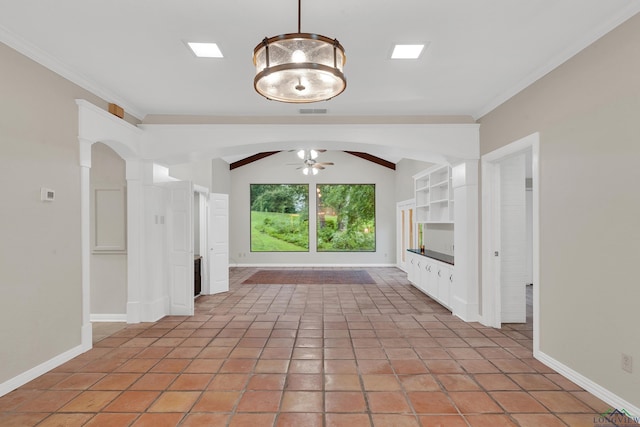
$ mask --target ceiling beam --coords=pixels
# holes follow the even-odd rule
[[[344,152],[360,158],[361,158],[390,169],[395,170],[396,168],[395,163],[390,162],[386,160],[370,154],[362,152],[346,151]]]
[[[386,160],[370,154],[362,152],[348,151],[344,151],[344,152],[363,159],[384,167],[394,170],[396,169],[395,163],[390,162]],[[278,153],[281,151],[270,151],[268,152],[261,152],[256,154],[234,162],[229,165],[230,171],[240,167],[247,165],[256,161],[270,156]]]
[[[229,165],[230,171],[235,169],[246,165],[256,161],[270,156],[278,153],[281,151],[271,151],[269,152],[262,152],[245,158],[232,163]]]

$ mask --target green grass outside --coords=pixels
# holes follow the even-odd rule
[[[251,211],[251,251],[258,252],[308,252],[308,248],[303,247],[292,243],[281,240],[260,231],[256,227],[264,223],[265,218],[269,218],[275,221],[294,221],[297,219],[289,214],[285,214],[269,212],[265,212]],[[308,230],[305,230],[305,234],[308,234]]]

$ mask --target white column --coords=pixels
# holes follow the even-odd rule
[[[126,160],[127,200],[127,283],[128,287],[127,302],[127,323],[138,323],[142,321],[143,288],[142,247],[143,243],[141,234],[143,227],[142,221],[144,196],[143,197],[141,162],[138,160]]]
[[[90,226],[91,222],[90,213],[90,180],[91,158],[91,147],[93,142],[85,139],[79,138],[79,159],[81,178],[80,186],[81,194],[81,268],[82,274],[81,278],[82,290],[82,313],[81,336],[81,344],[84,352],[92,348],[92,325],[90,321],[90,290],[91,286],[90,271]]]
[[[455,223],[454,236],[455,271],[451,305],[453,314],[465,321],[478,321],[479,315],[478,240],[478,160],[468,160],[454,166],[452,170],[453,176],[452,183],[454,194],[454,219]]]

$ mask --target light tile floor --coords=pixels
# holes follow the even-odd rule
[[[0,426],[14,426],[253,426],[347,427],[372,426],[594,426],[594,417],[610,407],[531,357],[532,323],[508,325],[500,330],[463,322],[408,284],[406,274],[395,268],[368,268],[377,285],[242,285],[242,281],[257,270],[252,268],[232,268],[229,293],[197,298],[195,317],[169,316],[157,322],[129,325],[94,344],[95,348],[0,398]]]

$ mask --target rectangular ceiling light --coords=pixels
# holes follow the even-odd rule
[[[222,53],[216,43],[205,43],[189,42],[187,43],[197,57],[210,58],[223,58]]]
[[[404,45],[398,44],[394,46],[394,48],[390,59],[415,59],[419,58],[422,52],[425,45],[424,44],[420,44]]]

